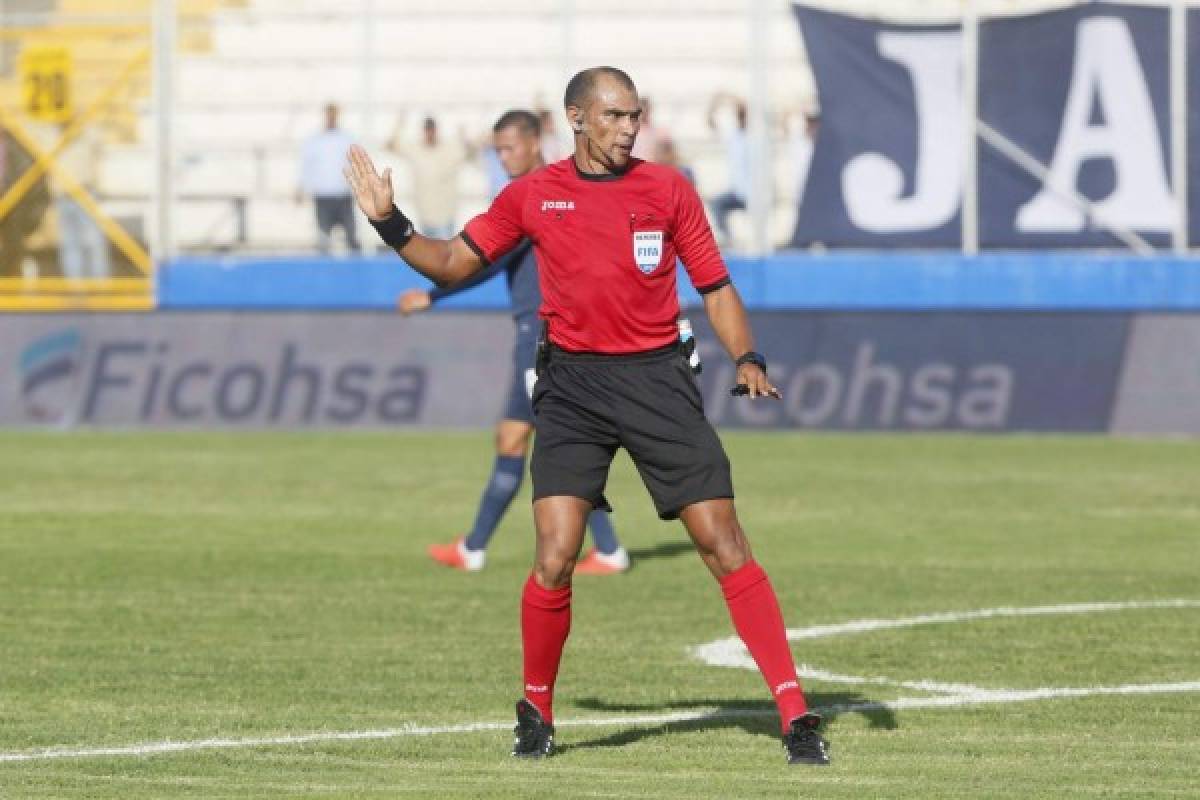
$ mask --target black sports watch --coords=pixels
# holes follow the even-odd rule
[[[749,351],[735,360],[735,365],[740,366],[744,364],[753,364],[758,367],[766,374],[767,372],[767,364],[764,356],[760,353],[753,351]]]
[[[767,372],[767,367],[765,357],[760,353],[753,351],[749,351],[736,359],[735,365],[740,366],[747,363],[753,364],[761,369],[765,375]],[[743,383],[739,383],[730,390],[730,394],[736,397],[741,396],[749,395],[749,386]]]

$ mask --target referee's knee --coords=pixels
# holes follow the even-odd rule
[[[714,574],[720,576],[737,570],[753,557],[749,542],[737,519],[731,500],[719,499],[694,505],[683,510],[681,516],[700,555]]]
[[[748,542],[739,527],[731,530],[725,535],[719,536],[712,546],[711,559],[720,574],[726,574],[735,571],[745,565],[752,557]]]
[[[555,554],[538,554],[534,566],[534,576],[538,583],[546,589],[558,589],[570,584],[576,561],[575,555],[566,556]]]

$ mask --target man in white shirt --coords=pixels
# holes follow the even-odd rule
[[[340,225],[345,234],[349,250],[358,253],[360,249],[355,226],[355,211],[353,197],[342,174],[342,165],[354,140],[338,126],[339,108],[331,103],[325,107],[325,129],[309,138],[304,144],[300,172],[301,188],[297,199],[302,201],[304,194],[313,198],[319,235],[319,251],[326,256],[330,253],[332,230]]]
[[[798,121],[794,122],[788,134],[794,171],[794,185],[797,191],[797,207],[802,202],[815,146],[815,142],[820,120],[819,111],[810,109],[803,112]]]
[[[469,157],[469,149],[464,142],[440,137],[437,122],[431,116],[425,119],[422,126],[422,138],[419,144],[409,143],[404,137],[402,117],[388,149],[407,159],[411,171],[418,230],[424,235],[433,238],[451,239],[457,232],[455,226],[458,198],[458,177],[460,169]]]
[[[670,134],[665,127],[660,124],[654,114],[654,108],[651,97],[640,97],[642,111],[640,128],[631,153],[633,157],[647,161],[658,162],[661,152],[671,146],[672,142]]]
[[[77,200],[70,195],[61,181],[55,181],[56,196],[55,203],[58,216],[60,266],[64,277],[103,279],[111,276],[111,263],[108,240],[97,223]],[[86,191],[94,194],[99,183],[99,169],[102,158],[101,142],[94,126],[84,128],[72,143],[59,156],[58,165]],[[65,122],[59,131],[65,131],[69,125]]]
[[[749,147],[747,126],[748,118],[747,106],[742,99],[721,92],[714,97],[709,107],[708,121],[711,128],[722,135],[727,153],[730,187],[727,191],[714,197],[710,200],[720,243],[727,246],[731,239],[729,220],[732,212],[746,209],[751,179],[749,157]],[[721,106],[727,103],[734,108],[734,125],[722,131],[717,113]]]

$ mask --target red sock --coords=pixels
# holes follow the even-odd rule
[[[785,733],[789,722],[807,711],[807,706],[796,672],[777,598],[766,573],[755,561],[751,560],[738,569],[719,579],[735,629],[751,654],[774,697]]]
[[[541,587],[531,574],[524,587],[521,606],[521,624],[523,647],[524,679],[524,696],[539,710],[546,722],[553,723],[552,705],[554,686],[564,646],[569,633],[571,620],[571,589],[569,585],[559,589],[548,589]]]

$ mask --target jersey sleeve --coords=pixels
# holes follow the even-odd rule
[[[505,253],[513,249],[526,235],[523,219],[523,209],[528,190],[528,181],[519,180],[511,183],[498,194],[487,211],[472,218],[466,225],[461,234],[464,241],[486,264],[490,264]]]
[[[693,285],[699,293],[706,294],[730,283],[729,272],[718,249],[701,200],[693,187],[681,173],[675,179],[673,188],[676,210],[676,222],[675,239],[676,250],[686,269]]]

